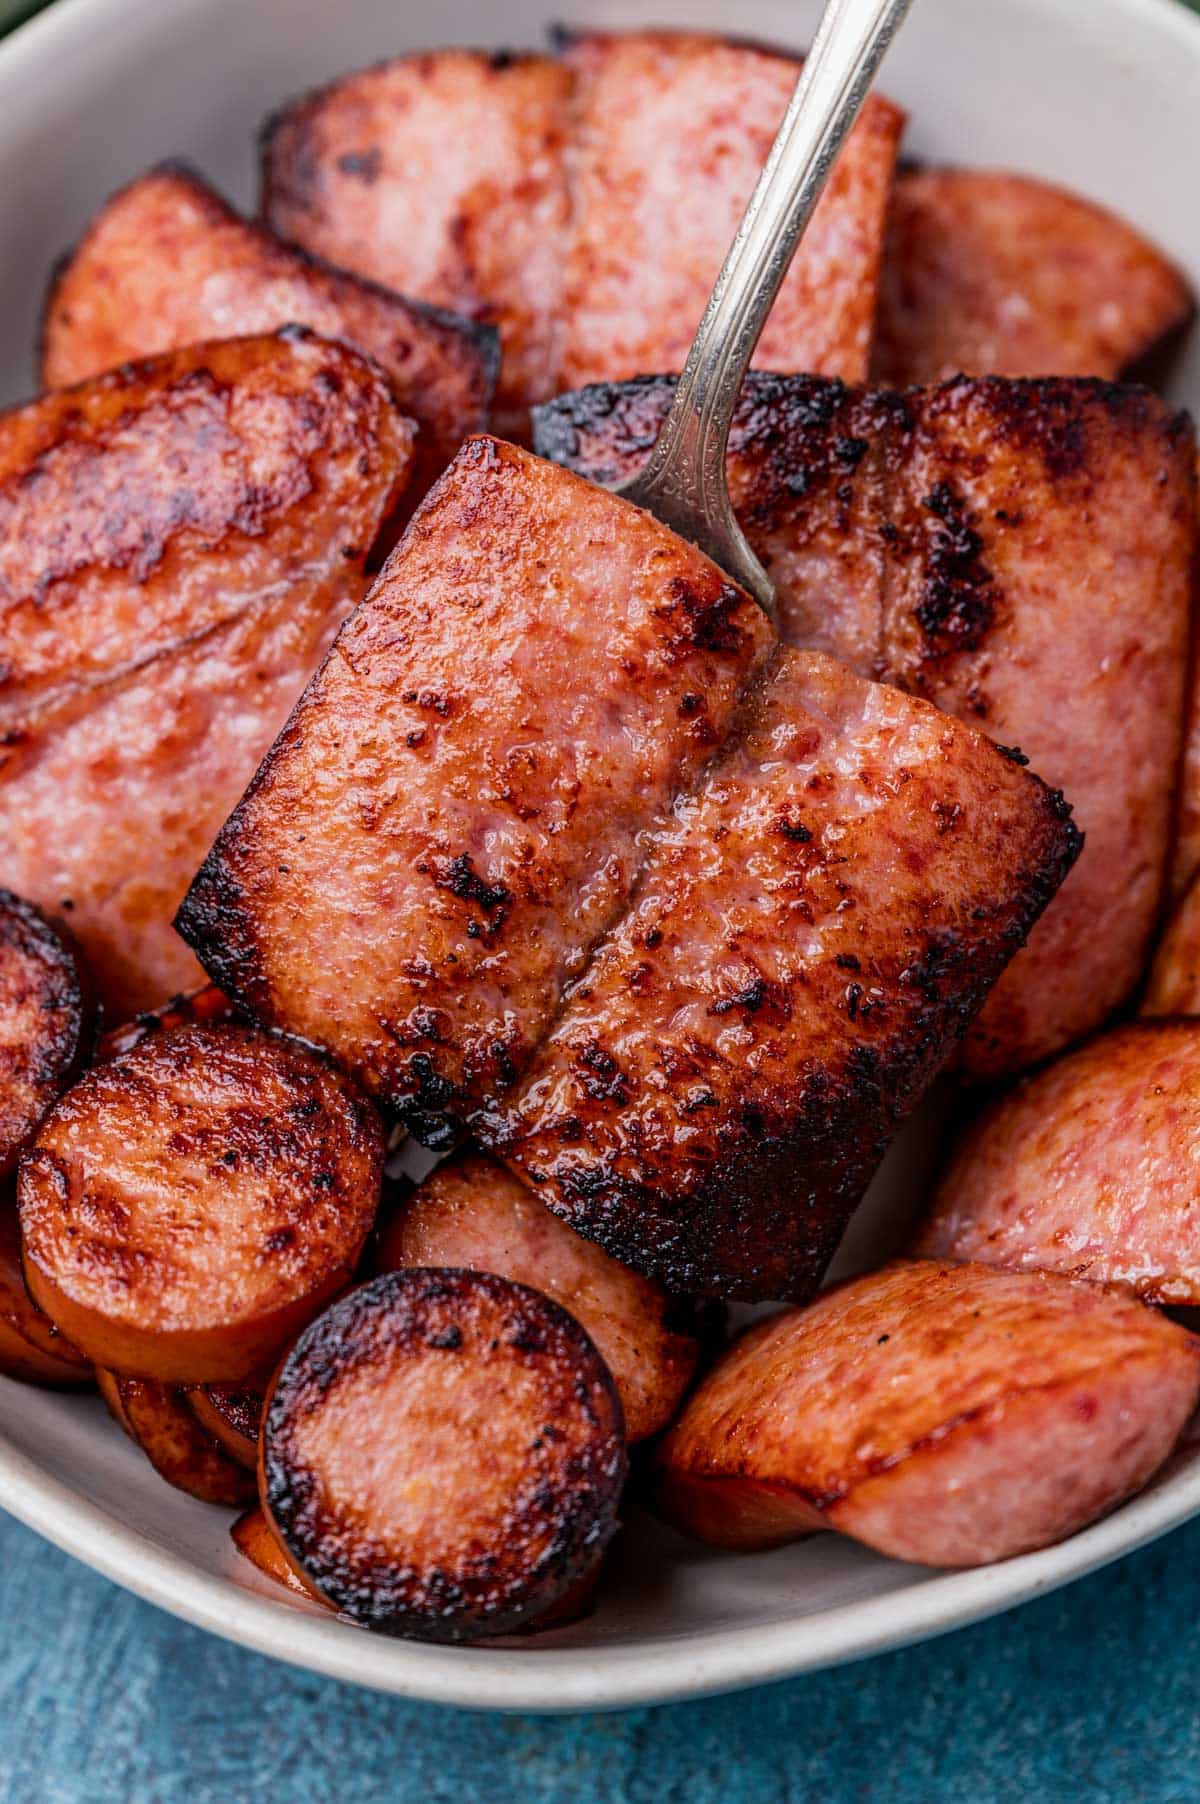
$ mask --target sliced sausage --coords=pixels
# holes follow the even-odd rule
[[[685,32],[638,32],[627,34],[588,33],[567,39],[566,60],[576,79],[571,167],[573,218],[565,282],[565,322],[559,388],[682,368],[694,331],[798,79],[800,62],[741,43]],[[754,353],[759,368],[812,371],[857,382],[866,378],[888,197],[904,115],[878,95],[871,96],[839,157]]]
[[[820,1527],[834,1528],[892,1557],[935,1566],[974,1566],[1035,1549],[1069,1536],[1143,1487],[1167,1458],[1200,1395],[1200,1340],[1121,1291],[1042,1273],[1006,1273],[979,1266],[902,1261],[829,1292],[805,1310],[789,1310],[746,1332],[704,1381],[659,1450],[660,1499],[667,1516],[685,1531],[718,1545],[746,1548],[776,1545]]]
[[[519,1075],[589,947],[619,913],[638,874],[645,831],[701,766],[726,728],[740,689],[771,635],[759,610],[713,564],[647,515],[514,447],[484,437],[470,441],[413,521],[372,592],[347,626],[201,868],[176,920],[216,983],[258,1018],[325,1046],[367,1089],[395,1106],[418,1139],[445,1148],[468,1105]]]
[[[266,1577],[327,1609],[333,1608],[286,1556],[261,1506],[256,1504],[239,1516],[230,1528],[230,1536],[238,1551]]]
[[[445,1266],[491,1272],[542,1291],[579,1320],[611,1370],[621,1398],[630,1443],[659,1431],[673,1416],[698,1364],[700,1345],[685,1305],[608,1256],[559,1220],[527,1186],[490,1158],[466,1154],[441,1165],[384,1225],[377,1258],[381,1271],[424,1266]]]
[[[1070,866],[1078,843],[1062,801],[980,735],[896,690],[868,683],[821,653],[779,652],[724,751],[655,839],[631,910],[598,950],[517,1091],[480,1112],[474,1131],[532,1184],[549,1207],[611,1254],[674,1289],[750,1299],[810,1295],[897,1126],[955,1047],[983,998]]]
[[[607,1368],[581,1326],[547,1296],[489,1273],[412,1269],[382,1276],[342,1299],[307,1330],[281,1367],[268,1397],[262,1437],[261,1498],[290,1557],[329,1601],[362,1624],[387,1633],[437,1641],[472,1640],[513,1631],[548,1610],[589,1570],[613,1533],[627,1463],[620,1401]]]
[[[33,905],[0,887],[0,1178],[9,1173],[55,1099],[66,1089],[90,1052],[94,1023],[91,980],[73,943]]]
[[[144,1011],[130,1021],[108,1030],[98,1038],[94,1062],[101,1063],[127,1052],[155,1033],[187,1025],[220,1026],[236,1019],[236,1011],[226,996],[215,985],[206,985],[188,994],[177,995],[159,1009]]]
[[[254,1478],[219,1446],[196,1419],[182,1390],[155,1381],[105,1373],[100,1388],[117,1422],[142,1450],[158,1473],[172,1486],[205,1503],[241,1508],[255,1496]]]
[[[560,63],[543,56],[454,49],[397,58],[346,76],[288,106],[270,122],[263,138],[262,214],[281,237],[357,275],[499,327],[502,355],[496,395],[495,427],[500,437],[528,436],[528,406],[555,393],[557,341],[569,206],[564,161],[572,77]]]
[[[186,1385],[241,1382],[262,1369],[350,1278],[375,1215],[382,1173],[383,1135],[376,1113],[348,1084],[309,1049],[246,1029],[193,1027],[157,1034],[117,1059],[93,1069],[52,1111],[19,1171],[19,1198],[27,1280],[35,1300],[95,1362],[122,1373]]]
[[[231,1527],[230,1536],[239,1552],[265,1576],[326,1609],[334,1606],[316,1589],[284,1551],[265,1511],[256,1504],[237,1518]],[[534,1633],[564,1626],[588,1614],[593,1606],[599,1559],[543,1615],[523,1625],[519,1633]]]
[[[1058,1271],[1080,1278],[1122,1281],[1153,1302],[1200,1306],[1200,1222],[1196,1208],[1195,1149],[1200,1128],[1200,1022],[1170,1021],[1120,1027],[1055,1063],[991,1107],[962,1137],[938,1186],[930,1216],[919,1232],[915,1249],[925,1256]]]
[[[188,1401],[200,1424],[240,1465],[253,1471],[257,1468],[259,1435],[265,1395],[258,1389],[225,1385],[211,1385],[188,1390]]]
[[[757,376],[746,384],[731,440],[730,487],[740,520],[778,588],[783,637],[833,652],[861,670],[919,694],[1026,755],[1040,776],[1066,793],[1087,843],[1078,866],[985,1007],[966,1042],[964,1061],[972,1075],[989,1080],[1041,1061],[1106,1020],[1138,984],[1159,910],[1181,738],[1193,561],[1197,542],[1194,426],[1146,390],[1087,381],[961,380],[910,395],[852,393],[804,378]],[[538,412],[538,449],[596,479],[612,481],[639,467],[669,405],[670,384],[643,383],[570,395]]]
[[[298,332],[192,348],[137,364],[0,416],[0,872],[44,909],[68,919],[94,975],[109,1018],[119,1022],[199,983],[203,974],[169,924],[187,882],[363,587],[365,557],[410,470],[412,426],[396,409],[382,373],[349,348]]]
[[[873,375],[901,387],[963,374],[1117,376],[1187,322],[1195,308],[1192,291],[1184,275],[1124,219],[1069,192],[1025,175],[980,169],[924,168],[899,171],[893,192],[880,290]]]
[[[150,171],[110,198],[57,271],[42,316],[41,379],[47,388],[65,387],[131,360],[203,340],[266,333],[293,323],[351,344],[374,359],[386,374],[398,403],[419,426],[413,499],[425,491],[468,433],[485,426],[498,353],[494,329],[421,304],[311,259],[235,213],[199,176],[183,166],[166,164]]]
[[[94,1377],[91,1362],[63,1336],[29,1296],[23,1276],[19,1219],[10,1197],[0,1204],[0,1372],[25,1382],[56,1387],[72,1387],[89,1384]]]
[[[1140,1012],[1145,1017],[1200,1014],[1200,877],[1198,873],[1178,902],[1152,960]]]

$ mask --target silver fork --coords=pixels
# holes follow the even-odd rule
[[[824,187],[835,157],[864,103],[876,71],[912,0],[829,0],[776,139],[714,287],[676,387],[672,405],[646,465],[614,491],[647,510],[704,551],[747,590],[775,621],[773,586],[735,519],[728,494],[726,460],[731,419],[746,370],[794,251]]]

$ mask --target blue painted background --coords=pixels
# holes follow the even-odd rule
[[[0,1516],[0,1804],[464,1804],[919,1804],[1200,1804],[1200,1521],[1068,1591],[920,1648],[735,1697],[604,1717],[503,1718],[403,1704],[284,1668],[187,1628],[112,1586]],[[5,25],[38,0],[0,0],[0,33]]]

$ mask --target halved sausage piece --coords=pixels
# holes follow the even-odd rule
[[[20,1226],[16,1207],[10,1197],[0,1200],[0,1372],[25,1382],[56,1387],[76,1387],[93,1382],[93,1363],[67,1340],[28,1295],[22,1269]]]
[[[224,1385],[212,1385],[189,1389],[188,1402],[201,1425],[240,1465],[251,1470],[257,1469],[259,1433],[264,1405],[264,1393],[257,1389]]]
[[[1195,300],[1186,278],[1160,251],[1120,217],[1057,186],[1012,172],[941,167],[901,170],[893,190],[881,284],[872,375],[901,388],[957,375],[1082,376],[1116,377],[1189,319]]]
[[[349,347],[287,328],[271,336],[195,346],[131,365],[0,416],[0,873],[39,906],[70,920],[110,1020],[119,1022],[201,982],[203,974],[169,923],[186,885],[341,624],[363,594],[365,559],[409,474],[415,428],[396,408],[382,371]]]
[[[176,1488],[206,1503],[234,1507],[244,1506],[254,1495],[254,1480],[244,1467],[231,1459],[197,1420],[182,1390],[150,1380],[105,1373],[100,1390],[117,1422],[142,1450],[161,1477]]]
[[[27,1281],[35,1300],[95,1362],[120,1372],[180,1384],[239,1383],[262,1369],[350,1278],[378,1207],[384,1136],[372,1106],[310,1049],[248,1029],[185,1027],[153,1036],[124,1055],[89,1072],[52,1112],[22,1164],[18,1184]]]
[[[366,1626],[391,1634],[449,1643],[513,1632],[550,1608],[589,1570],[613,1533],[627,1466],[621,1405],[611,1375],[582,1327],[557,1304],[534,1290],[488,1273],[412,1268],[383,1275],[340,1300],[306,1331],[280,1368],[268,1397],[262,1437],[261,1499],[291,1559],[330,1602]]]
[[[565,285],[560,388],[681,368],[716,276],[766,158],[800,72],[800,60],[739,42],[687,31],[568,34],[564,57],[576,80],[570,172],[573,207]],[[866,378],[888,199],[904,115],[878,94],[871,95],[840,153],[760,338],[754,360],[765,369],[812,372],[860,382]]]
[[[1162,898],[1183,724],[1193,564],[1198,551],[1194,423],[1145,388],[1082,380],[961,379],[907,394],[853,391],[814,378],[752,374],[744,385],[730,441],[729,479],[736,515],[775,582],[784,641],[830,652],[861,672],[921,696],[1025,755],[1040,775],[1067,795],[1087,843],[1076,868],[985,1006],[965,1042],[964,1062],[973,1076],[990,1081],[1042,1061],[1104,1022],[1140,982]],[[538,450],[599,482],[619,481],[642,465],[671,401],[671,382],[654,378],[564,395],[536,412]],[[1200,844],[1187,801],[1195,793],[1200,824],[1200,711],[1193,709],[1195,781],[1184,781],[1181,844]]]
[[[167,163],[149,171],[108,199],[56,273],[42,317],[41,376],[46,388],[63,388],[137,358],[207,340],[261,333],[296,324],[355,346],[385,371],[397,402],[419,427],[412,499],[418,498],[450,460],[463,438],[485,425],[499,351],[493,328],[421,304],[310,258],[239,215],[191,169]]]
[[[725,748],[650,843],[646,869],[627,915],[598,948],[518,1088],[478,1113],[473,1128],[574,1229],[672,1290],[755,1300],[810,1296],[897,1127],[950,1056],[986,994],[1069,869],[1079,843],[1064,802],[980,734],[899,690],[869,683],[825,655],[781,649],[761,678]]]
[[[491,1158],[471,1153],[445,1162],[394,1212],[382,1229],[377,1259],[381,1271],[434,1265],[486,1271],[541,1290],[580,1321],[609,1367],[621,1398],[629,1442],[633,1443],[658,1431],[671,1419],[696,1368],[701,1351],[699,1338],[688,1330],[687,1307],[574,1232],[551,1212],[531,1189]]]
[[[483,436],[469,441],[413,520],[374,588],[346,626],[197,874],[176,921],[216,983],[257,1018],[326,1047],[366,1088],[396,1106],[417,1139],[446,1150],[471,1103],[516,1081],[590,947],[623,908],[643,861],[645,833],[703,765],[725,732],[743,686],[772,636],[761,611],[709,560],[644,512],[512,446]]]
[[[10,1171],[55,1099],[66,1089],[88,1054],[94,1021],[90,980],[72,943],[36,907],[6,889],[0,889],[0,1178]]]
[[[561,64],[545,56],[452,48],[396,58],[350,74],[288,106],[270,121],[263,138],[262,216],[279,235],[347,271],[500,328],[502,358],[496,396],[495,429],[500,437],[528,437],[528,406],[554,393],[569,204],[564,156],[568,131],[571,76]]]
[[[1196,1149],[1200,1128],[1200,1020],[1124,1025],[1046,1068],[988,1109],[963,1137],[938,1185],[930,1216],[918,1233],[914,1248],[920,1255],[1014,1268],[1052,1270],[1080,1278],[1127,1283],[1150,1302],[1200,1306],[1200,1208],[1197,1201]]]
[[[1122,1291],[1047,1274],[998,1272],[982,1266],[899,1261],[752,1328],[729,1350],[699,1388],[659,1449],[660,1500],[667,1516],[685,1531],[718,1545],[747,1548],[777,1545],[819,1528],[834,1528],[892,1557],[935,1566],[971,1566],[1001,1559],[1065,1538],[1143,1487],[1170,1453],[1200,1395],[1200,1340]]]

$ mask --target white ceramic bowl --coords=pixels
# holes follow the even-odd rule
[[[624,1706],[735,1688],[909,1642],[1015,1604],[1115,1558],[1200,1511],[1200,1448],[1183,1452],[1149,1492],[1065,1545],[977,1572],[940,1574],[888,1562],[832,1535],[758,1557],[710,1554],[647,1522],[634,1522],[617,1547],[614,1576],[598,1614],[571,1630],[484,1649],[442,1649],[382,1640],[281,1595],[232,1551],[225,1515],[172,1492],[109,1422],[97,1400],[59,1397],[0,1380],[0,1504],[77,1557],[168,1610],[264,1653],[399,1695],[477,1707],[547,1711]],[[601,24],[688,23],[802,45],[816,20],[817,0],[588,0],[442,0],[436,9],[407,0],[64,0],[0,45],[0,400],[29,393],[36,321],[49,265],[112,188],[168,153],[189,156],[243,203],[253,200],[256,127],[281,99],[340,70],[431,41],[537,45],[547,17]],[[882,86],[911,109],[909,152],[1044,173],[1112,204],[1142,225],[1200,280],[1200,213],[1194,197],[1200,158],[1200,22],[1170,0],[918,0],[885,69]],[[842,1263],[855,1267],[890,1252],[939,1134],[933,1109],[907,1133],[852,1230]],[[1200,410],[1200,332],[1172,375],[1174,396]]]

